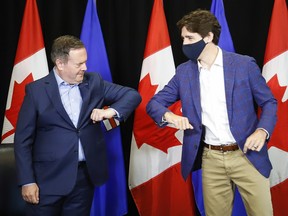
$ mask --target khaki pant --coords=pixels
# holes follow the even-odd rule
[[[269,181],[270,180],[261,175],[249,161],[241,150],[231,151],[222,153],[221,151],[208,149],[205,146],[202,159],[202,174],[204,202],[205,208],[206,216],[231,216],[232,212],[235,185],[237,186],[245,206],[247,214],[250,216],[269,216],[273,215]]]

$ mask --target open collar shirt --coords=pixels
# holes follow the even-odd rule
[[[205,133],[204,142],[208,144],[214,145],[229,144],[236,142],[230,130],[227,108],[226,104],[225,87],[224,79],[223,58],[222,51],[218,46],[218,53],[216,58],[210,69],[204,68],[198,61],[198,66],[200,74],[200,92],[201,98],[202,118],[202,122],[205,127]]]
[[[77,127],[78,121],[81,109],[82,103],[82,99],[78,84],[70,84],[66,82],[57,74],[55,70],[53,70],[57,82],[60,95],[62,103],[66,111],[74,125],[76,129]],[[82,145],[80,140],[79,138],[78,151],[78,160],[81,161],[85,161],[85,157]]]

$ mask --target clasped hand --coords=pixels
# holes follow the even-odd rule
[[[180,116],[175,114],[171,112],[166,112],[164,115],[165,118],[167,122],[173,124],[177,129],[184,130],[189,129],[193,129],[193,127],[189,122],[188,118],[186,117]]]
[[[96,109],[93,109],[90,117],[94,124],[95,123],[101,121],[105,119],[109,119],[115,116],[116,114],[115,110],[111,109],[112,108],[104,109],[100,109],[94,108]]]

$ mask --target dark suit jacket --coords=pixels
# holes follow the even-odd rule
[[[102,79],[98,73],[86,73],[83,82],[79,86],[83,102],[77,128],[74,126],[63,106],[61,100],[55,76],[52,70],[50,74],[43,78],[31,83],[26,86],[26,94],[19,114],[15,137],[15,156],[19,181],[19,185],[36,182],[40,188],[41,193],[46,194],[56,194],[61,195],[69,193],[74,186],[77,177],[78,155],[78,140],[80,139],[82,144],[90,177],[94,185],[101,185],[107,180],[108,176],[106,147],[100,123],[93,123],[90,118],[91,112],[94,108],[103,108],[104,105],[108,105],[118,111],[121,120],[125,120],[138,105],[141,101],[141,97],[136,90],[107,82]]]
[[[274,98],[262,75],[254,59],[250,57],[223,51],[224,80],[225,84],[225,92],[230,129],[239,146],[242,150],[247,137],[253,133],[258,128],[265,128],[271,135],[276,123],[276,118],[277,102]],[[194,162],[201,161],[201,154],[199,154],[204,147],[200,144],[205,131],[202,125],[201,116],[200,91],[199,72],[197,64],[191,61],[188,61],[177,67],[176,74],[164,88],[150,100],[147,106],[147,112],[155,121],[160,126],[166,126],[162,122],[162,117],[166,111],[168,111],[167,107],[176,101],[181,99],[183,116],[187,117],[194,128],[191,130],[184,130],[184,136],[181,165],[182,167],[182,176],[186,179],[192,169],[200,166]],[[272,166],[268,158],[267,145],[265,145],[260,152],[250,151],[245,155],[260,173],[266,177],[269,176]],[[254,102],[263,109],[260,119],[257,118],[257,112],[255,111]]]

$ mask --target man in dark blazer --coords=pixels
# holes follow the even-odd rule
[[[58,38],[54,41],[51,52],[51,58],[55,66],[48,76],[26,85],[26,94],[19,114],[15,137],[15,156],[19,180],[19,184],[22,188],[22,195],[27,204],[27,215],[31,216],[56,215],[76,215],[80,216],[89,215],[94,192],[94,187],[104,184],[109,176],[107,165],[109,158],[107,158],[106,147],[100,123],[103,119],[108,119],[114,117],[121,121],[126,120],[140,102],[141,98],[137,91],[131,88],[104,81],[98,73],[86,73],[87,53],[83,43],[76,37],[66,35]],[[107,105],[109,109],[102,109]]]
[[[184,16],[177,24],[180,30],[183,41],[183,52],[190,60],[177,67],[176,73],[166,86],[153,97],[147,105],[147,112],[161,128],[169,123],[180,129],[184,130],[184,136],[181,165],[184,179],[202,163],[202,176],[204,203],[206,215],[231,215],[236,184],[244,202],[248,215],[273,215],[269,182],[268,178],[272,167],[268,157],[267,142],[273,131],[276,121],[277,103],[261,74],[261,72],[254,59],[250,57],[224,51],[217,46],[221,28],[215,16],[206,10],[196,10]],[[183,117],[176,115],[167,108],[177,100],[181,100]],[[261,110],[259,117],[254,105],[258,106]]]

